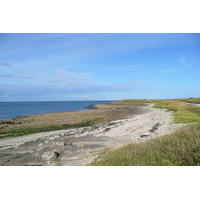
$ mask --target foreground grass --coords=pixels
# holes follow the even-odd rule
[[[14,129],[8,131],[4,131],[0,132],[0,139],[6,138],[9,137],[16,137],[20,136],[27,135],[34,133],[44,132],[51,131],[67,129],[75,128],[86,127],[99,122],[102,120],[100,119],[94,119],[92,120],[88,120],[84,122],[80,123],[72,124],[54,125],[39,127],[30,127]]]
[[[108,149],[102,152],[99,158],[98,158],[90,165],[107,166],[200,166],[200,123],[185,127],[180,130],[169,135],[166,135],[158,138],[150,139],[150,140],[138,143],[129,144],[117,149]]]

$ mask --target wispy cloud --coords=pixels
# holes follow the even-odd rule
[[[187,68],[191,67],[187,64],[186,59],[184,55],[182,55],[180,59],[177,60],[178,63]]]
[[[51,76],[44,81],[48,82],[52,82],[57,83],[65,81],[70,78],[81,79],[86,79],[92,76],[90,73],[79,73],[81,74],[74,72],[70,72],[63,68],[59,67],[54,69],[55,73],[55,74]]]
[[[53,70],[51,67],[47,66],[44,66],[48,69],[45,72],[39,68],[35,68],[35,70],[29,70],[25,69],[28,68],[28,65],[19,66],[15,65],[9,63],[4,61],[0,61],[0,66],[2,66],[4,67],[0,73],[0,77],[2,78],[21,79],[43,79],[44,82],[55,83],[59,83],[68,81],[73,80],[79,80],[91,78],[92,74],[88,72],[84,73],[82,73],[72,72],[67,70],[63,67],[55,67]],[[9,68],[12,66],[17,66],[14,68]]]
[[[143,83],[149,81],[147,80],[137,80],[139,81],[125,83],[105,84],[104,85],[96,84],[92,84],[76,81],[71,81],[64,85],[52,84],[22,84],[18,85],[10,84],[1,84],[0,95],[1,96],[5,95],[6,94],[10,95],[11,97],[15,96],[19,97],[23,99],[24,97],[26,98],[30,96],[55,95],[54,96],[58,95],[75,94],[80,97],[81,96],[85,98],[86,98],[91,95],[89,94],[104,93],[115,93],[124,92],[128,91],[128,92],[137,90],[138,87],[141,88],[139,85]]]
[[[13,66],[9,63],[4,61],[0,61],[0,66],[7,67],[11,67]]]
[[[5,74],[1,73],[0,76],[2,78],[13,78],[22,79],[20,78],[25,79],[23,78],[28,79],[42,79],[42,77],[31,76],[23,75],[19,75],[9,74]]]

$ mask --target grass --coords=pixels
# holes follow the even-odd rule
[[[165,101],[161,101],[157,103],[152,107],[156,108],[160,108],[167,109],[173,111],[174,111],[174,122],[177,123],[187,123],[200,122],[200,107],[198,107],[194,105],[190,104],[186,104],[180,101],[172,101],[169,100]]]
[[[126,100],[116,102],[118,103],[156,103],[153,108],[159,108],[166,109],[169,111],[174,111],[174,122],[179,123],[189,123],[198,122],[192,125],[189,125],[171,134],[160,137],[147,140],[143,142],[129,144],[117,149],[113,148],[110,148],[103,151],[100,154],[91,165],[110,166],[200,166],[200,108],[190,104],[182,103],[183,99],[178,99],[176,100]],[[197,102],[197,99],[191,99],[195,102]]]
[[[158,100],[143,99],[127,99],[125,100],[121,100],[113,102],[114,103],[125,103],[129,104],[134,103],[154,103],[158,101]]]
[[[60,158],[56,158],[52,161],[55,163],[62,161]]]
[[[113,103],[155,103],[154,108],[159,108],[166,109],[172,111],[174,111],[174,122],[177,123],[185,123],[200,122],[200,107],[190,104],[187,104],[181,101],[193,102],[191,101],[197,102],[199,101],[200,103],[200,98],[188,98],[190,99],[185,99],[167,100],[157,100],[139,99],[133,99],[116,101]]]
[[[139,143],[135,143],[129,144],[117,149],[112,149],[112,148],[104,150],[100,155],[91,165],[106,166],[200,166],[200,123],[185,127],[180,130],[169,135],[167,135],[157,138],[152,139]]]
[[[200,103],[200,96],[199,98],[195,98],[191,97],[191,98],[184,99],[180,99],[178,100],[185,101],[195,103]]]
[[[6,138],[9,137],[16,137],[20,136],[27,135],[35,133],[51,131],[58,130],[60,130],[74,128],[86,127],[99,122],[102,120],[98,118],[97,119],[89,120],[88,120],[84,122],[73,124],[54,125],[39,127],[30,127],[14,129],[8,131],[4,131],[0,132],[0,139]]]

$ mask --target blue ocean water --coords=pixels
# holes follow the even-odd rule
[[[90,105],[104,104],[114,102],[112,101],[39,101],[35,102],[0,102],[0,120],[13,119],[17,117],[17,116],[28,115],[41,114],[45,113],[60,112],[72,111],[81,110],[89,110],[86,107]]]

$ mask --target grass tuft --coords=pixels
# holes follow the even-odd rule
[[[52,161],[55,163],[62,161],[60,158],[56,158]]]

